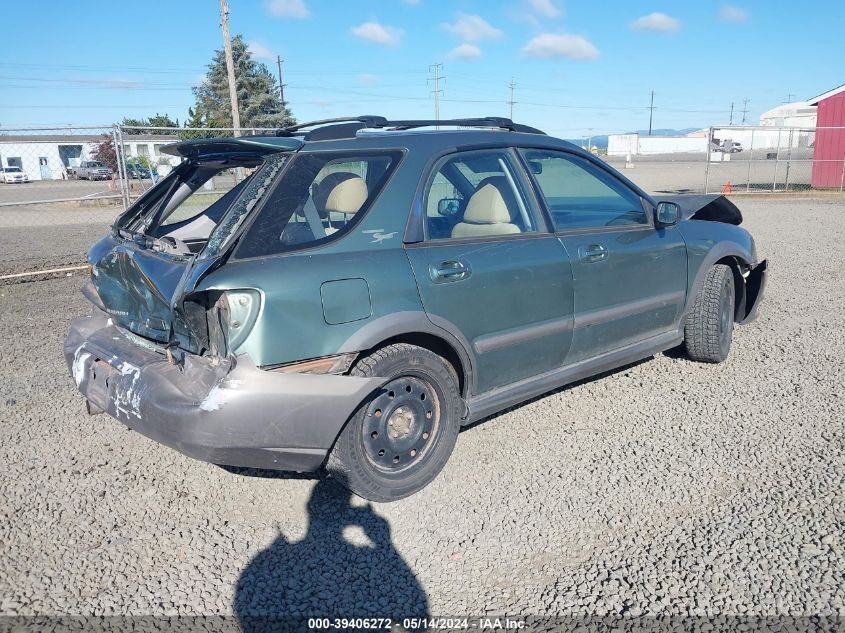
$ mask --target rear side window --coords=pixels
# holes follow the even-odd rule
[[[648,220],[639,195],[602,170],[583,158],[563,152],[544,150],[522,150],[523,155],[550,211],[556,231],[562,230],[637,225],[648,225]]]
[[[242,258],[265,256],[325,243],[349,232],[360,220],[383,186],[398,160],[398,152],[367,155],[354,155],[334,153],[308,153],[296,155],[263,203],[258,215],[243,237],[236,256]]]

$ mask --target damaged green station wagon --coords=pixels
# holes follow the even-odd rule
[[[106,412],[130,428],[194,458],[224,465],[300,471],[327,469],[362,497],[386,502],[412,494],[434,479],[452,452],[460,427],[560,386],[683,344],[691,359],[718,363],[728,356],[733,326],[753,319],[764,289],[766,261],[760,261],[737,208],[721,195],[653,198],[599,159],[569,143],[499,117],[445,121],[388,121],[380,116],[314,122],[281,130],[276,136],[185,141],[162,149],[186,160],[130,207],[89,251],[91,277],[82,290],[93,305],[92,314],[74,321],[65,346],[66,361],[91,413]]]

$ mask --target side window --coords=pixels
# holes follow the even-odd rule
[[[562,152],[543,150],[521,150],[548,206],[556,230],[636,225],[648,225],[648,220],[639,196],[611,176],[582,158]]]
[[[426,192],[426,223],[427,239],[432,240],[518,234],[537,231],[537,223],[530,211],[506,152],[499,150],[472,151],[447,157],[439,164]]]
[[[386,181],[399,157],[395,152],[361,156],[316,152],[296,155],[288,169],[274,185],[255,220],[246,233],[237,252],[239,258],[263,256],[323,243],[347,233],[359,221]]]

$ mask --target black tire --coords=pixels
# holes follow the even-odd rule
[[[347,423],[337,440],[326,465],[328,472],[353,492],[371,501],[386,502],[398,500],[417,492],[433,480],[443,468],[452,452],[459,432],[462,410],[458,379],[454,368],[449,362],[427,349],[402,343],[386,346],[359,360],[351,371],[351,375],[364,377],[381,376],[388,379],[384,386],[363,403]]]
[[[733,273],[728,265],[716,264],[709,270],[693,306],[687,316],[684,331],[686,353],[690,359],[701,362],[716,363],[723,362],[728,356],[730,350],[735,314],[735,290]]]

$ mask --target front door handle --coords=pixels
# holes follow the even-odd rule
[[[608,250],[606,246],[602,244],[592,244],[580,249],[581,260],[585,262],[594,262],[601,261],[607,258],[608,254]]]
[[[458,281],[468,278],[471,273],[471,269],[465,262],[458,260],[447,260],[435,265],[430,266],[430,276],[435,283]]]

